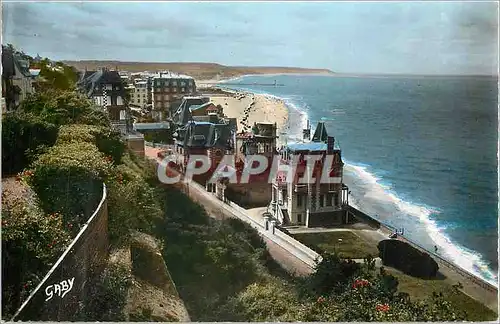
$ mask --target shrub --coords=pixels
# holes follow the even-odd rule
[[[409,275],[422,278],[432,278],[436,276],[439,266],[427,253],[422,252],[405,242],[397,240],[384,240],[379,242],[378,247],[379,251],[379,255],[382,259],[385,265],[394,267]]]
[[[34,161],[39,153],[42,153],[45,148],[53,145],[56,141],[58,133],[58,126],[45,122],[41,119],[27,114],[7,114],[3,116],[2,125],[2,171],[4,174],[14,174],[25,168]]]
[[[111,172],[111,162],[98,150],[96,146],[89,143],[79,143],[76,142],[54,146],[34,163],[32,174],[28,180],[40,199],[42,208],[49,213],[58,212],[63,214],[66,222],[80,224],[87,220],[97,206],[102,196],[102,187],[103,181]]]
[[[11,197],[12,201],[3,204],[2,209],[2,295],[3,316],[12,316],[29,294],[36,286],[64,250],[70,240],[69,232],[63,226],[62,218],[59,214],[46,215],[35,205],[29,205],[24,199]]]
[[[152,235],[155,228],[163,219],[163,214],[162,207],[155,193],[155,189],[148,185],[141,176],[133,173],[127,167],[120,165],[109,179],[108,184],[108,205],[109,211],[108,224],[110,239],[115,242],[126,241],[131,231],[138,230]]]
[[[109,265],[98,277],[93,279],[90,288],[89,296],[90,296],[88,304],[83,306],[78,317],[78,321],[126,321],[124,310],[127,300],[128,290],[132,282],[130,275],[125,267],[118,265]]]
[[[102,127],[89,125],[75,124],[70,125],[65,125],[61,127],[58,138],[56,143],[58,144],[72,142],[85,142],[95,144],[101,152],[108,156],[110,156],[116,164],[120,163],[125,150],[125,143],[122,141],[120,133],[108,127]]]
[[[50,89],[45,91],[39,92],[29,96],[21,103],[20,110],[38,116],[45,121],[51,123],[58,125],[69,124],[85,124],[110,127],[110,122],[106,113],[101,109],[96,108],[91,101],[82,95],[72,91],[65,91]]]

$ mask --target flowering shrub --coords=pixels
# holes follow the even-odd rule
[[[36,206],[36,202],[30,205],[21,197],[11,198],[3,201],[2,212],[2,301],[4,314],[12,314],[29,295],[67,246],[70,240],[68,230],[64,228],[62,216],[58,213],[46,215]]]
[[[369,284],[371,283],[367,280],[363,279],[356,279],[352,285],[352,288],[355,289],[359,287],[363,287],[371,285]]]

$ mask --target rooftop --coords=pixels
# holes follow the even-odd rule
[[[168,72],[168,71],[166,72],[161,72],[157,73],[154,75],[154,79],[195,79],[192,77],[187,75],[177,74],[172,72]]]
[[[312,151],[310,152],[317,151],[326,151],[327,149],[327,145],[326,143],[318,142],[310,142],[308,143],[298,143],[289,144],[285,147],[291,151]]]
[[[170,124],[168,123],[134,123],[133,126],[134,129],[139,130],[147,130],[164,129],[168,129],[170,128]]]

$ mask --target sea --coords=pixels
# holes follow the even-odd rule
[[[498,286],[498,165],[497,161],[498,133],[498,81],[496,77],[469,76],[395,77],[391,76],[349,77],[306,75],[266,75],[262,76],[246,76],[221,82],[220,87],[268,95],[285,100],[289,111],[289,126],[281,135],[291,142],[300,140],[308,119],[313,130],[318,121],[324,121],[330,136],[334,136],[341,149],[344,163],[344,182],[351,192],[350,204],[384,223],[397,229],[404,229],[404,236],[433,252],[437,246],[437,254],[453,263],[493,284]]]

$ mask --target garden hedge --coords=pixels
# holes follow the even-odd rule
[[[378,246],[379,252],[379,256],[383,261],[384,265],[390,266],[400,270],[409,275],[422,278],[434,278],[436,275],[439,268],[437,263],[430,256],[430,255],[415,248],[409,244],[399,240],[391,239],[389,240],[384,240],[379,242]]]
[[[64,215],[64,221],[71,223],[83,223],[93,212],[97,206],[102,196],[103,180],[111,174],[112,162],[91,143],[79,142],[72,142],[54,146],[46,153],[42,155],[33,165],[32,174],[29,178],[29,182],[39,197],[43,209],[48,213],[58,212]]]
[[[71,124],[69,125],[65,125],[61,127],[56,144],[76,142],[83,142],[95,144],[101,152],[107,156],[111,156],[113,160],[116,164],[119,164],[125,151],[125,143],[122,141],[120,133],[108,127],[79,124]]]

